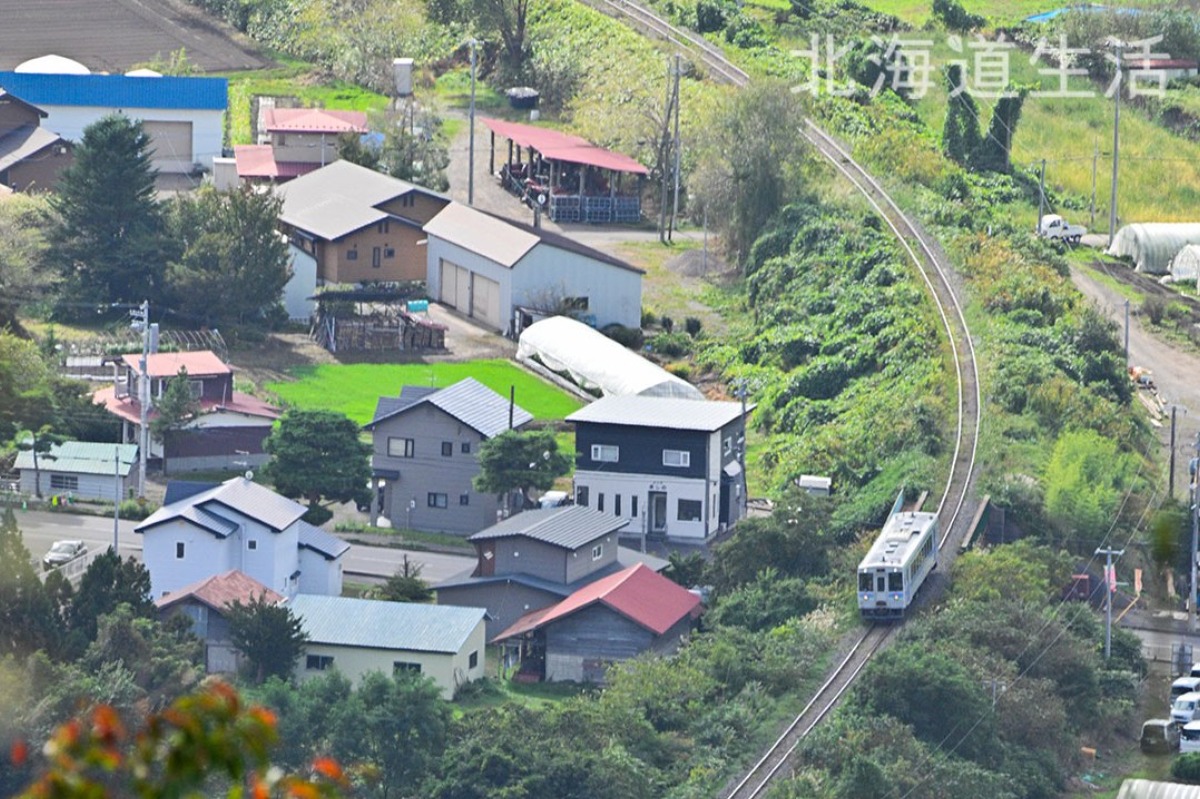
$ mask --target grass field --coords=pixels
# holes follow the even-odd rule
[[[371,421],[379,396],[398,396],[403,385],[447,386],[467,377],[472,377],[507,398],[510,386],[516,386],[515,402],[541,420],[558,420],[580,408],[583,403],[560,389],[525,371],[509,361],[497,359],[466,362],[421,364],[360,364],[299,367],[290,371],[295,380],[268,383],[263,387],[276,395],[287,405],[303,409],[323,409],[339,411],[361,424]]]
[[[1000,3],[993,0],[962,0],[961,4],[969,12],[983,16],[992,25],[1008,25],[1017,23],[1030,16],[1071,5],[1067,0],[1010,0]],[[865,5],[874,10],[894,15],[918,29],[931,18],[931,2],[927,0],[866,0]],[[1125,7],[1150,8],[1156,6],[1171,5],[1165,0],[1126,0],[1118,5]]]

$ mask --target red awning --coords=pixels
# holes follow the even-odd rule
[[[649,171],[631,157],[595,145],[580,137],[545,128],[481,117],[481,121],[493,132],[511,140],[520,146],[534,149],[547,159],[586,165],[621,172],[645,175]]]

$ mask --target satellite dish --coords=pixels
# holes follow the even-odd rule
[[[254,476],[253,470],[247,470],[244,475],[244,476],[247,481],[251,481]]]

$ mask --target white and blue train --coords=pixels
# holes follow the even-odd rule
[[[858,604],[862,617],[869,620],[902,619],[924,581],[938,564],[938,522],[936,513],[894,511],[889,517],[882,531],[858,568]]]

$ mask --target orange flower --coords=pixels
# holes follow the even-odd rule
[[[312,765],[314,771],[318,774],[330,780],[339,781],[343,779],[343,772],[340,766],[334,759],[327,757],[322,757],[315,760]]]
[[[266,707],[256,706],[249,710],[251,715],[256,721],[265,726],[272,728],[276,727],[277,719],[276,714]]]
[[[17,740],[12,745],[10,751],[10,758],[14,766],[23,766],[27,760],[29,751],[27,743],[23,740]]]

